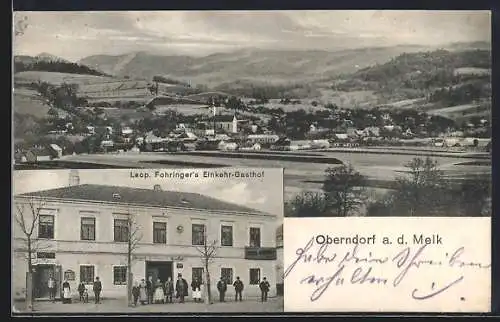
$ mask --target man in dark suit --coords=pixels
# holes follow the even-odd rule
[[[96,276],[95,281],[93,284],[93,289],[95,296],[95,303],[98,304],[100,303],[100,294],[102,290],[102,285],[100,279],[99,281],[99,277],[97,277]]]
[[[267,301],[268,291],[269,293],[270,286],[269,282],[266,279],[266,277],[263,277],[263,279],[259,285],[259,287],[261,291],[261,300],[262,302]]]
[[[227,290],[227,284],[225,280],[221,277],[217,284],[217,288],[219,292],[219,296],[220,302],[225,302],[225,293]]]
[[[153,303],[153,299],[154,289],[152,281],[152,276],[149,276],[147,281],[146,282],[146,288],[148,302],[147,300],[148,305]]]
[[[184,297],[188,296],[188,284],[186,280],[182,277],[182,274],[178,274],[178,278],[176,282],[176,288],[175,286],[176,292],[176,297],[179,298],[179,302],[182,303],[186,302],[185,301]]]
[[[243,282],[241,281],[239,275],[237,278],[236,276],[236,280],[233,284],[233,285],[235,289],[235,301],[238,301],[238,297],[240,302],[241,300],[242,302],[242,293],[244,286]]]

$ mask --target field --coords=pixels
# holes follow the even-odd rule
[[[319,100],[325,104],[330,103],[334,104],[340,107],[363,107],[370,104],[376,104],[378,98],[373,91],[352,91],[348,92],[338,91],[326,88],[321,88],[323,89],[319,89],[321,93]]]
[[[162,115],[165,111],[170,110],[174,110],[185,115],[189,115],[202,114],[212,115],[212,111],[205,105],[185,104],[177,104],[173,105],[160,105],[156,106],[155,111],[156,113]]]
[[[454,74],[457,75],[479,75],[481,76],[486,75],[490,75],[492,70],[484,68],[468,67],[461,67],[463,68],[458,68],[454,70]]]
[[[17,93],[17,88],[13,95],[13,111],[20,114],[27,115],[31,115],[37,117],[42,117],[46,116],[49,109],[49,106],[44,103],[42,99],[35,94],[29,95],[23,90],[24,93]]]
[[[109,118],[113,118],[120,119],[125,116],[131,120],[138,120],[142,119],[151,115],[151,112],[147,111],[138,111],[134,109],[116,108],[103,108],[105,115]]]
[[[34,71],[25,71],[14,74],[14,82],[18,84],[29,84],[33,82],[47,82],[51,84],[58,85],[64,83],[87,84],[106,82],[113,79],[109,77],[86,75],[63,73],[52,72]]]
[[[448,107],[437,109],[427,111],[428,114],[433,115],[437,115],[454,119],[464,116],[470,117],[473,114],[484,115],[488,115],[491,113],[491,109],[488,105],[484,104],[475,103],[473,104],[467,104]]]

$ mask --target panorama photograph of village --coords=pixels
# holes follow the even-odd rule
[[[285,216],[489,216],[491,211],[491,16],[489,11],[341,11],[243,11],[73,12],[15,12],[13,50],[13,102],[14,168],[19,170],[66,168],[165,168],[270,167],[284,168]]]

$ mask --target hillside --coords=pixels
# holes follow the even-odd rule
[[[438,49],[416,45],[403,45],[394,47],[363,48],[334,51],[310,50],[270,50],[244,49],[229,53],[218,53],[203,57],[175,56],[164,56],[143,52],[136,52],[117,56],[103,55],[91,56],[81,59],[78,63],[106,73],[122,77],[126,76],[150,79],[158,75],[195,84],[205,84],[211,87],[223,84],[227,87],[237,80],[258,83],[286,83],[307,82],[331,78],[340,74],[349,74],[361,69],[378,64],[382,64],[403,53],[410,53]],[[474,43],[454,43],[444,47],[451,51],[461,51],[473,49],[489,49],[492,45],[482,42]]]
[[[415,52],[423,49],[418,46],[398,46],[394,47],[347,50],[333,52],[313,50],[294,51],[272,50],[240,50],[235,52],[215,54],[199,58],[184,56],[162,56],[141,52],[118,56],[107,56],[103,55],[86,57],[78,62],[106,73],[114,73],[118,76],[140,77],[150,79],[156,75],[187,81],[198,84],[216,85],[224,83],[230,83],[236,80],[248,80],[258,82],[295,82],[301,80],[314,80],[342,73],[349,73],[361,68],[386,61],[395,56],[404,52]]]
[[[27,71],[37,71],[52,72],[67,73],[100,76],[109,76],[109,75],[91,68],[83,64],[70,62],[59,57],[47,53],[43,53],[36,56],[29,56],[23,55],[14,57],[14,73],[17,73]]]
[[[399,99],[410,99],[417,98],[431,94],[434,90],[444,87],[455,87],[471,81],[477,81],[487,84],[491,83],[489,75],[491,70],[491,52],[487,50],[477,50],[457,51],[438,50],[414,53],[404,53],[383,64],[379,64],[366,68],[361,69],[352,74],[338,79],[334,82],[333,87],[338,90],[372,90],[381,93],[399,97],[392,97]]]

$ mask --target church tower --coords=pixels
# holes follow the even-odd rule
[[[79,175],[78,170],[73,169],[70,171],[69,178],[69,186],[76,186],[80,184],[80,179]]]

